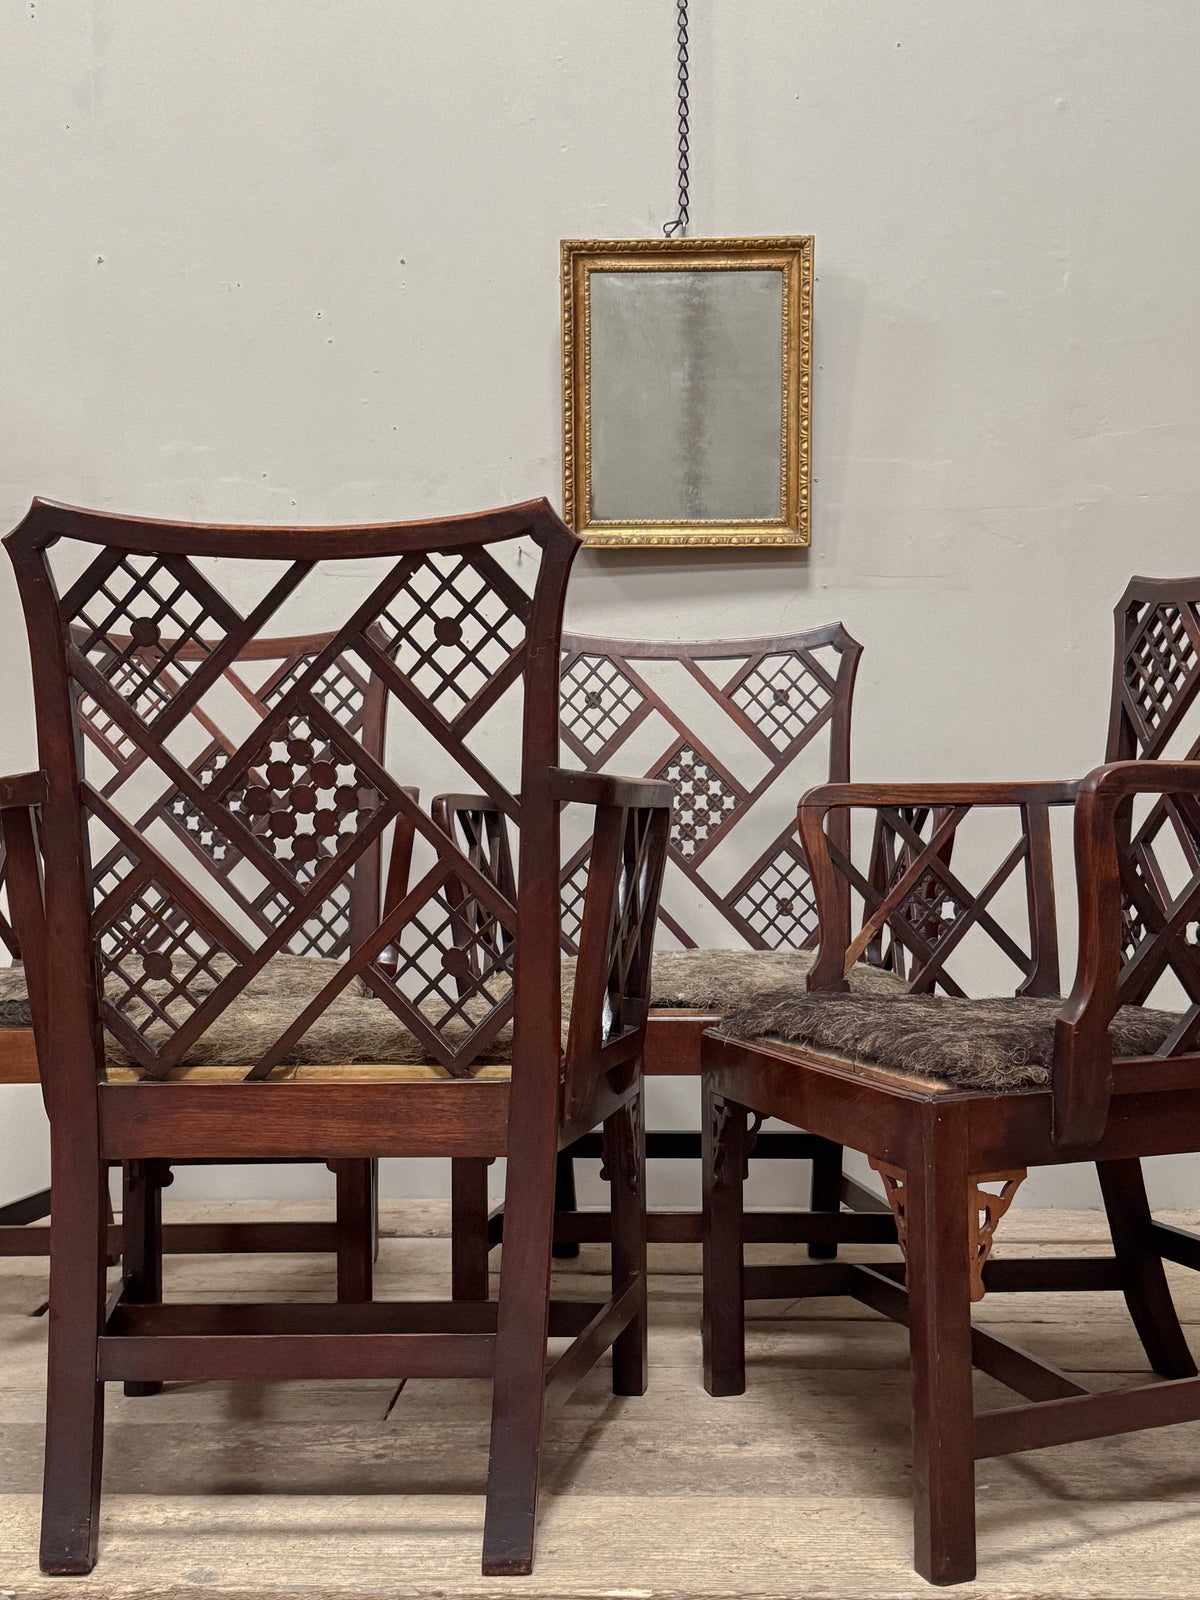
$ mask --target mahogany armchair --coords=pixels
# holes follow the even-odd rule
[[[853,688],[861,647],[839,623],[796,633],[752,639],[681,642],[627,641],[572,633],[563,637],[560,711],[563,744],[586,771],[599,771],[615,762],[675,785],[676,797],[654,963],[644,1071],[649,1076],[699,1076],[701,1033],[742,997],[808,970],[817,930],[816,909],[794,815],[794,797],[814,781],[848,779]],[[894,1220],[873,1194],[843,1174],[838,1146],[806,1132],[770,1130],[756,1141],[754,1157],[811,1161],[811,1211],[757,1211],[747,1218],[748,1238],[804,1243],[815,1257],[835,1256],[838,1242],[895,1241]],[[487,1294],[487,1252],[502,1237],[502,1214],[493,1211],[485,1240],[486,1172],[477,1165],[456,1162],[453,1176],[456,1293]],[[498,882],[511,874],[506,820],[484,796],[443,795],[434,800],[434,815]],[[598,1138],[589,1134],[559,1156],[555,1255],[576,1255],[579,1240],[606,1240],[610,1221],[604,1211],[575,1211],[574,1160],[601,1155]],[[578,948],[579,912],[592,843],[584,831],[567,850],[562,872],[563,950],[569,965]],[[654,1210],[647,1216],[650,1242],[700,1242],[701,1212]],[[701,1159],[699,1131],[647,1131],[647,1159]],[[903,848],[882,833],[876,843],[875,872],[895,870]],[[895,959],[892,950],[872,949],[867,958],[885,968]]]
[[[564,588],[579,541],[542,501],[443,521],[330,529],[226,528],[135,520],[38,502],[7,540],[29,629],[41,771],[0,785],[12,908],[23,953],[51,1134],[53,1218],[42,1568],[57,1575],[90,1571],[97,1554],[104,1383],[336,1377],[474,1376],[494,1381],[483,1570],[494,1575],[531,1570],[543,1416],[611,1346],[615,1391],[640,1394],[646,1381],[641,1071],[650,949],[670,815],[667,785],[562,772],[557,766],[557,666]],[[163,1164],[179,1160],[372,1160],[381,1156],[508,1156],[506,1241],[498,1301],[228,1305],[163,1302],[124,1281],[105,1291],[107,1164],[141,1163],[132,1227],[153,1236]],[[498,892],[321,698],[326,673],[344,657],[384,683],[392,710],[442,751],[507,814],[526,823],[514,887]],[[297,591],[336,619],[325,645],[269,706],[249,706],[235,748],[199,775],[188,769],[184,720],[217,693],[226,668],[267,627],[279,628]],[[614,1206],[612,1293],[600,1303],[550,1300],[555,1150],[602,1123]],[[331,967],[286,956],[287,945],[374,852],[412,835],[412,885],[369,923],[352,926],[346,958]],[[558,813],[569,802],[594,809],[596,845],[585,898],[578,970],[565,1030],[560,1019]],[[142,756],[136,782],[114,787],[93,782],[78,724],[80,696],[92,698]],[[224,852],[169,855],[147,815],[147,791],[182,797]],[[483,962],[455,941],[463,894],[488,910]],[[279,920],[265,927],[244,912],[262,896],[279,904]],[[177,693],[160,694],[163,673],[183,676]],[[289,984],[260,987],[284,962]],[[550,1361],[547,1337],[571,1341]],[[512,576],[537,571],[529,591]]]
[[[1171,1300],[1163,1259],[1200,1269],[1200,1239],[1153,1221],[1140,1166],[1142,1156],[1200,1151],[1200,958],[1193,935],[1200,890],[1200,745],[1185,730],[1200,689],[1200,582],[1134,580],[1119,606],[1109,762],[1078,784],[824,786],[803,799],[798,820],[816,886],[822,941],[806,994],[784,989],[729,1018],[705,1038],[705,1380],[712,1394],[740,1393],[745,1384],[743,1295],[848,1294],[909,1326],[912,1366],[915,1564],[931,1583],[963,1582],[975,1574],[973,1461],[990,1456],[1200,1417],[1200,1381]],[[775,1115],[863,1150],[880,1173],[898,1221],[906,1266],[744,1267],[740,1192],[753,1119]],[[971,1324],[970,1303],[988,1291],[1076,1288],[1122,1291],[1151,1368],[1166,1381],[1093,1395],[1077,1380]],[[989,1261],[993,1233],[1029,1166],[1095,1161],[1113,1240],[1111,1259]],[[1080,938],[1074,989],[1060,1000],[1048,807],[1073,804]],[[833,818],[883,807],[909,839],[910,865],[885,895],[856,867]],[[845,979],[859,952],[885,931],[910,954],[910,994],[881,1000],[849,995]],[[971,939],[989,946],[988,983],[1001,959],[1017,969],[1018,991],[1011,1000],[970,1001],[950,973]],[[971,1388],[973,1363],[1032,1403],[975,1416]],[[944,847],[982,817],[985,834],[949,866]],[[1017,815],[1017,840],[997,842],[996,819]],[[968,888],[965,864],[987,860],[980,886]],[[853,895],[863,906],[863,924],[851,937]]]
[[[376,1164],[335,1163],[336,1222],[284,1222],[174,1223],[160,1229],[163,1250],[193,1253],[236,1251],[330,1251],[336,1254],[340,1298],[369,1300],[376,1241]],[[301,672],[329,642],[328,634],[254,639],[224,669],[220,694],[210,694],[203,709],[193,704],[184,721],[194,746],[185,759],[188,771],[200,781],[237,750],[237,729],[247,712],[263,718]],[[245,917],[265,934],[279,924],[285,908],[273,894],[248,897],[241,891],[235,870],[238,860],[184,794],[155,797],[138,821],[139,830],[157,829],[165,847],[185,851],[214,876]],[[290,935],[285,948],[295,955],[340,959],[350,950],[351,932],[378,920],[381,891],[381,861],[374,845],[305,925]],[[383,685],[352,660],[341,657],[325,673],[316,691],[324,707],[359,739],[376,759],[383,759],[387,698]],[[38,1069],[19,949],[13,924],[0,911],[0,939],[14,961],[14,968],[0,971],[0,1083],[37,1083]],[[146,756],[96,701],[84,695],[80,702],[80,727],[103,788],[115,791],[133,781]],[[49,1230],[28,1225],[51,1215],[49,1189],[0,1207],[0,1255],[47,1254]],[[386,893],[394,899],[404,892],[412,836],[403,831],[391,853]],[[113,674],[135,669],[145,656],[129,638],[113,637]],[[156,688],[165,699],[179,693],[186,681],[187,665],[157,674]],[[131,1237],[128,1264],[135,1276],[156,1283],[161,1268],[155,1259],[136,1260]],[[201,660],[199,646],[185,643],[178,655],[184,664]],[[124,1169],[123,1185],[142,1183],[141,1170],[134,1163]],[[113,1255],[121,1255],[123,1240],[119,1226],[109,1239]],[[0,891],[6,872],[5,848],[0,834]],[[132,668],[117,665],[123,652],[131,652]],[[133,1216],[139,1208],[126,1192],[126,1210]],[[169,1163],[159,1175],[170,1183]]]

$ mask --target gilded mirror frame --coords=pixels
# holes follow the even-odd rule
[[[563,402],[563,518],[592,547],[622,548],[684,546],[808,546],[811,538],[811,423],[813,239],[809,236],[729,239],[571,240],[561,242],[561,298]],[[782,273],[780,513],[778,518],[601,521],[593,516],[591,392],[592,383],[591,280],[593,273],[738,272],[768,270]]]

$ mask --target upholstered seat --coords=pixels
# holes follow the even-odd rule
[[[756,1004],[763,995],[785,990],[801,994],[815,958],[812,951],[791,949],[761,950],[727,949],[656,950],[652,961],[650,1007],[658,1009],[681,1009],[728,1014]],[[853,970],[850,980],[853,991],[865,995],[893,995],[905,992],[905,984],[891,972],[859,963]],[[564,962],[564,973],[573,967],[572,961]]]
[[[869,992],[809,995],[799,984],[764,989],[724,1019],[718,1032],[731,1039],[771,1038],[917,1078],[942,1080],[961,1088],[1000,1091],[1047,1085],[1050,1081],[1056,1019],[1063,1012],[1061,998],[966,998]],[[1117,1011],[1110,1026],[1114,1057],[1153,1055],[1180,1019],[1175,1013],[1128,1005]]]
[[[352,1075],[373,1081],[411,1081],[449,1076],[387,1005],[368,994],[357,978],[314,1022],[270,1076],[272,1081],[304,1081]],[[281,1034],[299,1011],[336,973],[338,962],[283,953],[275,956],[189,1049],[179,1067],[167,1074],[171,1080],[222,1081],[234,1079]],[[810,951],[698,950],[658,950],[652,959],[651,1008],[740,1014],[788,994],[801,995],[814,958]],[[0,968],[0,1027],[30,1027],[31,1019],[23,967]],[[860,964],[850,976],[854,991],[863,996],[892,996],[904,993],[904,984],[892,973]],[[507,1077],[511,1059],[511,1028],[505,1028],[480,1056],[471,1075],[477,1078]],[[143,1076],[114,1035],[105,1033],[108,1081],[132,1081]],[[211,975],[192,975],[187,980],[192,995],[207,994],[232,967],[226,958],[216,958]],[[575,957],[563,961],[562,984],[564,1031],[573,993]],[[456,1036],[463,1036],[481,1003],[468,1000]],[[151,999],[164,1000],[170,985],[154,981],[141,986]],[[119,980],[109,979],[110,1000],[127,992]],[[135,1024],[142,1018],[126,1010]],[[442,1032],[455,1035],[453,1023]],[[153,1040],[155,1023],[146,1030]]]
[[[271,1081],[420,1081],[451,1077],[386,1003],[371,996],[357,977],[320,1015],[269,1076]],[[282,953],[274,957],[189,1048],[179,1065],[165,1075],[172,1081],[236,1081],[288,1026],[299,1012],[337,973],[339,962]],[[23,967],[0,968],[0,1027],[18,1028],[32,1025]],[[481,1052],[470,1074],[477,1079],[506,1079],[510,1074],[512,1034],[509,1024]],[[110,974],[105,997],[115,1004],[126,997],[122,1012],[152,1043],[168,1026],[150,1019],[145,1004],[128,1000],[128,987]],[[145,1075],[111,1032],[105,1030],[106,1077],[109,1082],[134,1082]],[[464,1001],[462,1019],[440,1024],[439,1032],[455,1047],[489,1008],[486,1001]],[[210,973],[188,975],[186,988],[194,999],[210,992],[233,966],[225,957],[213,960]],[[171,980],[144,982],[139,991],[171,1013]],[[444,1008],[427,1002],[421,1009],[435,1022],[440,1022]],[[564,1016],[569,1010],[572,985],[567,983],[564,995]]]

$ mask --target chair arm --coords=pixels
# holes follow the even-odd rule
[[[674,803],[673,785],[664,780],[624,777],[610,774],[551,768],[549,774],[550,797],[561,802],[630,807],[651,807]],[[459,811],[501,815],[501,809],[493,799],[483,794],[444,794],[433,797],[431,811],[434,817],[450,817]]]
[[[603,1075],[621,1067],[627,1075],[639,1071],[650,998],[650,964],[669,835],[673,790],[669,783],[554,770],[550,774],[552,797],[596,806],[596,819],[588,865],[566,1050],[563,1101],[564,1126],[583,1116]]]
[[[1074,803],[1079,787],[1079,780],[958,783],[935,782],[874,784],[844,783],[825,784],[811,789],[801,798],[799,811],[822,819],[829,811],[840,808],[915,807],[1045,805],[1069,805]]]
[[[1080,784],[1075,780],[1001,782],[836,783],[820,785],[803,795],[798,807],[798,826],[813,885],[819,924],[819,946],[807,987],[818,992],[843,992],[853,966],[878,945],[885,928],[906,945],[915,964],[913,982],[923,988],[946,983],[944,963],[955,941],[929,946],[919,925],[907,930],[893,918],[931,871],[955,892],[967,895],[950,871],[950,856],[960,822],[975,808],[1008,808],[1020,811],[1030,924],[1030,950],[1024,953],[983,908],[999,883],[1022,856],[1012,854],[980,892],[978,924],[1026,974],[1020,994],[1056,995],[1060,992],[1048,807],[1073,804]],[[876,881],[875,847],[869,879],[852,863],[849,811],[857,807],[876,812],[876,849],[881,826],[895,831],[912,857],[886,881]],[[851,889],[861,894],[865,903],[863,924],[855,938],[851,937]],[[928,841],[917,841],[918,828],[903,813],[932,815],[932,832]]]
[[[502,815],[501,809],[492,797],[480,793],[445,793],[434,796],[431,801],[431,814],[436,819],[441,815],[450,818],[459,811],[469,811]]]
[[[0,811],[25,810],[43,805],[46,797],[46,777],[43,771],[38,770],[0,777]]]
[[[1054,1064],[1054,1139],[1061,1144],[1086,1146],[1100,1138],[1107,1122],[1112,1084],[1112,1045],[1108,1027],[1119,1004],[1122,938],[1121,841],[1128,838],[1128,828],[1117,820],[1121,808],[1136,794],[1200,796],[1200,762],[1129,761],[1107,764],[1092,771],[1081,781],[1075,812],[1074,842],[1079,914],[1079,954],[1074,986],[1056,1025]],[[1186,823],[1200,846],[1200,810]]]
[[[634,778],[608,774],[553,768],[549,774],[550,797],[565,803],[581,803],[599,807],[646,808],[671,807],[674,802],[674,788],[668,781],[658,779]]]

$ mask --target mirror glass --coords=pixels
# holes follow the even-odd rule
[[[782,517],[782,383],[785,273],[777,270],[693,271],[593,271],[590,276],[590,519],[604,521],[719,522]]]

